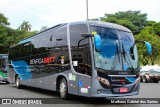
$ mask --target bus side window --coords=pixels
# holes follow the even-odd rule
[[[21,47],[21,57],[25,57],[30,55],[30,50],[31,46],[28,42],[27,44],[23,44]]]
[[[14,48],[10,48],[9,53],[9,59],[14,59]]]
[[[14,48],[14,57],[15,59],[20,57],[20,53],[21,49],[20,46],[18,46]]]
[[[34,47],[34,45],[31,45],[31,54],[34,55],[41,54],[45,53],[49,51],[49,49],[44,47],[41,47],[37,48],[39,47]]]

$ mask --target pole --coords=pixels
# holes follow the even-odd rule
[[[87,21],[89,19],[88,14],[88,0],[86,0],[86,5],[87,17]]]

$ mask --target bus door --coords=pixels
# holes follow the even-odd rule
[[[84,34],[89,32],[88,26],[85,24],[79,24],[75,25],[70,25],[70,39],[71,51],[73,64],[74,68],[78,75],[76,76],[78,77],[77,81],[78,91],[79,95],[84,96],[90,96],[91,86],[91,55],[90,57],[91,53],[90,50],[89,39],[85,37],[81,37],[83,36],[80,34]]]
[[[86,96],[90,96],[91,88],[91,64],[90,51],[89,44],[85,44],[87,45],[81,45],[79,46],[78,59],[78,66],[77,70],[78,74],[78,86],[79,90],[77,91],[79,91],[79,95]]]

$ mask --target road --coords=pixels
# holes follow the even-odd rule
[[[65,107],[91,107],[104,107],[108,106],[113,107],[129,107],[127,106],[134,107],[144,107],[149,106],[156,107],[160,106],[160,104],[109,104],[110,100],[106,99],[92,99],[83,97],[79,97],[73,96],[72,100],[63,100],[59,98],[59,94],[56,92],[50,91],[34,88],[29,87],[25,87],[22,89],[17,89],[14,84],[10,84],[0,83],[0,98],[38,98],[49,98],[49,100],[53,100],[53,98],[56,99],[55,102],[54,106],[63,107],[65,103]],[[130,96],[124,97],[122,98],[160,98],[160,82],[158,83],[141,83],[141,87],[139,95],[134,96]],[[47,106],[51,107],[54,105],[48,104],[46,105],[42,105],[40,106],[34,105],[34,107],[47,107]],[[25,105],[25,107],[30,107],[32,106]],[[95,104],[92,103],[94,102]],[[106,103],[101,103],[104,102]],[[113,99],[112,97],[111,99]],[[17,107],[16,105],[15,107]],[[1,104],[0,106],[1,107]]]

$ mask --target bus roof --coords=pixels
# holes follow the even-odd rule
[[[50,30],[55,30],[63,26],[68,24],[73,25],[83,24],[97,26],[105,27],[115,29],[124,31],[132,33],[131,32],[128,28],[127,28],[117,24],[107,22],[95,21],[78,21],[80,22],[76,22],[64,23],[56,25],[48,29],[38,33],[34,35],[19,42],[18,45],[21,44],[31,41],[33,37],[34,38],[36,36],[38,36],[40,34]]]
[[[97,26],[105,27],[115,29],[124,31],[132,33],[131,32],[128,28],[127,28],[117,24],[107,22],[97,21],[81,21],[79,22],[71,22],[70,25],[79,24],[86,24],[90,25]]]
[[[36,35],[34,35],[23,40],[18,43],[19,44],[21,44],[31,41],[33,37],[35,37],[37,35],[50,30],[53,29],[55,30],[67,24],[68,23],[61,23],[63,24],[59,24],[54,26],[50,28],[35,34]],[[14,46],[13,45],[13,47],[14,47]]]

